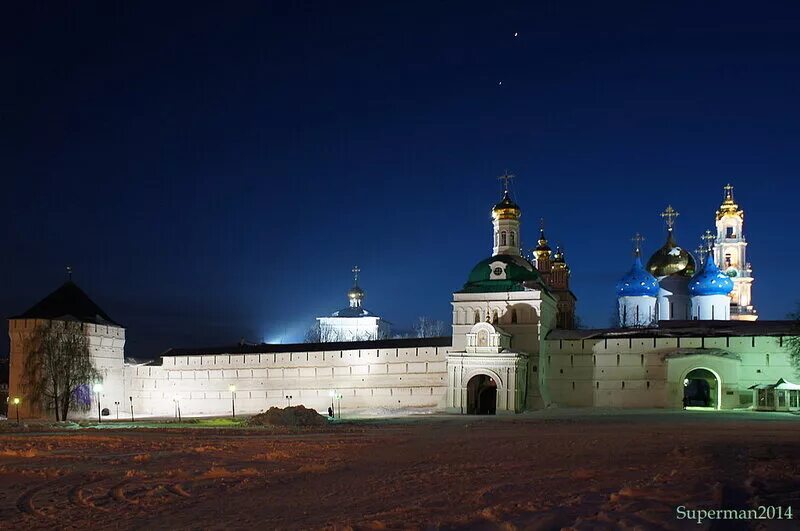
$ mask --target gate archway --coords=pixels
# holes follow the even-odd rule
[[[467,413],[479,415],[492,415],[496,413],[497,405],[497,384],[493,378],[484,374],[479,374],[474,376],[468,381],[467,390]]]
[[[683,380],[683,407],[703,407],[715,409],[720,409],[721,395],[721,387],[722,383],[718,374],[710,369],[699,367],[687,372]]]

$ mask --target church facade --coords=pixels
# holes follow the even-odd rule
[[[356,334],[347,341],[323,341],[290,345],[260,344],[198,349],[173,348],[153,361],[124,360],[125,331],[70,281],[26,312],[8,320],[11,345],[10,396],[21,396],[23,416],[47,416],[48,406],[29,399],[23,370],[32,332],[45,321],[76,320],[83,323],[97,367],[103,378],[103,390],[94,398],[106,407],[121,404],[126,415],[130,406],[137,417],[172,416],[179,406],[183,415],[230,415],[234,406],[237,413],[252,414],[273,407],[300,403],[324,412],[330,406],[348,413],[391,415],[409,411],[463,414],[509,414],[555,406],[676,408],[692,406],[722,409],[751,407],[755,388],[794,378],[784,338],[798,334],[792,321],[757,321],[750,297],[752,278],[744,253],[740,211],[727,187],[716,238],[700,261],[676,244],[671,231],[675,213],[667,208],[668,242],[644,266],[637,241],[634,264],[618,285],[620,327],[591,330],[574,328],[575,297],[569,289],[569,270],[560,247],[551,252],[543,227],[530,261],[520,249],[522,209],[513,201],[507,188],[491,211],[492,229],[491,254],[472,268],[463,287],[452,295],[452,336],[414,339],[381,339],[377,322],[366,337]],[[329,318],[364,318],[363,293],[356,280],[348,296],[353,317],[334,315]],[[326,321],[329,326],[346,326]]]

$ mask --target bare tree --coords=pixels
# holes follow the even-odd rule
[[[445,335],[446,325],[441,320],[434,320],[425,316],[420,316],[414,327],[415,337],[420,338],[439,337]]]
[[[305,343],[339,342],[340,341],[348,341],[340,331],[333,327],[325,325],[323,325],[318,321],[310,327],[306,333],[304,340]]]
[[[796,322],[795,331],[795,335],[786,338],[785,341],[789,354],[790,362],[794,370],[796,375],[800,376],[800,304],[797,311],[786,316]]]
[[[71,408],[86,410],[92,405],[86,399],[88,386],[101,379],[99,372],[94,368],[88,346],[88,340],[80,322],[50,321],[38,327],[31,338],[30,348],[27,353],[24,368],[26,393],[33,404],[43,405],[47,409],[54,408],[56,420],[66,420]]]

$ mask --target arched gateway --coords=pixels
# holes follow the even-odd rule
[[[704,407],[716,409],[720,409],[721,393],[721,382],[719,377],[714,371],[704,368],[696,368],[689,371],[686,375],[683,381],[683,403],[684,407]]]
[[[481,415],[495,415],[497,408],[497,384],[493,378],[484,374],[479,374],[472,377],[469,381],[467,387],[467,413]]]

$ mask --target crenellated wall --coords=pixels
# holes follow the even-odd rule
[[[343,410],[417,408],[429,410],[443,408],[447,383],[446,360],[449,347],[420,347],[271,353],[162,356],[160,365],[127,365],[125,369],[125,395],[133,398],[134,414],[145,416],[173,416],[176,407],[175,400],[180,400],[182,415],[229,415],[232,409],[232,394],[228,386],[235,385],[235,405],[237,414],[254,414],[274,406],[288,406],[287,394],[292,396],[292,405],[302,404],[324,413],[331,404],[330,392],[334,391],[343,396],[338,406]]]
[[[730,337],[684,337],[560,339],[548,339],[543,342],[543,360],[548,374],[547,387],[553,403],[566,406],[627,407],[681,407],[683,379],[691,369],[704,368],[715,372],[721,380],[721,408],[749,407],[753,394],[748,388],[754,384],[774,383],[780,378],[792,378],[793,372],[783,338],[767,336],[734,336]]]

